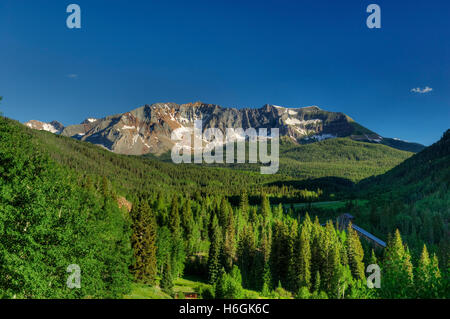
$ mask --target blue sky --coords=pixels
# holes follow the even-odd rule
[[[294,107],[317,105],[326,110],[344,112],[363,125],[384,136],[395,137],[428,145],[436,141],[449,126],[450,112],[450,1],[350,0],[242,1],[226,0],[189,1],[33,0],[1,0],[0,5],[0,95],[5,96],[0,108],[7,116],[23,122],[32,119],[47,121],[57,119],[65,125],[78,123],[88,117],[98,117],[125,112],[145,104],[160,102],[184,103],[199,101],[230,107],[259,107],[266,103]],[[82,29],[75,30],[66,28],[66,7],[71,3],[79,4],[82,11]],[[382,29],[368,29],[365,22],[367,17],[366,8],[372,2],[381,6]],[[426,93],[410,92],[414,88],[424,88],[428,86],[434,90]]]

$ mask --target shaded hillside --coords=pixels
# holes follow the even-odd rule
[[[310,178],[335,177],[345,178],[354,181],[358,181],[369,176],[381,174],[394,167],[412,155],[412,153],[397,150],[387,146],[373,143],[361,142],[354,141],[348,138],[336,138],[315,143],[297,146],[286,146],[281,148],[280,153],[280,172],[287,175],[302,179]]]
[[[183,192],[193,194],[197,192],[220,194],[239,194],[243,188],[250,192],[276,180],[290,178],[277,175],[262,175],[258,172],[239,171],[227,169],[208,168],[193,164],[189,165],[179,165],[161,161],[155,158],[149,158],[116,154],[90,143],[42,131],[33,130],[12,120],[8,120],[11,125],[15,125],[32,136],[37,148],[50,155],[53,160],[84,175],[93,176],[104,176],[110,181],[117,192],[131,200],[135,199],[138,193],[147,192],[164,192],[168,194]]]
[[[302,181],[330,177],[348,180],[350,182],[357,182],[365,178],[376,175],[382,174],[394,167],[413,155],[413,153],[398,150],[381,144],[355,141],[349,138],[342,138],[328,139],[323,141],[301,145],[294,143],[287,139],[283,138],[280,144],[280,162],[278,175],[287,176],[297,181]],[[205,166],[227,167],[239,170],[247,170],[259,172],[259,165],[249,164],[214,164]],[[170,154],[166,153],[159,158],[165,161],[170,161]]]
[[[382,142],[382,144],[401,150],[412,152],[416,153],[422,151],[425,147],[424,145],[417,143],[403,141],[398,139],[388,138],[384,138]]]
[[[405,161],[385,174],[363,180],[357,185],[360,190],[356,197],[371,199],[369,203],[364,209],[356,207],[351,210],[357,218],[359,224],[377,235],[392,233],[398,228],[413,252],[417,255],[425,242],[431,251],[439,252],[440,261],[448,268],[450,255],[450,233],[449,229],[450,215],[450,130],[448,130],[439,141]]]
[[[207,167],[194,164],[188,165],[176,165],[170,162],[170,157],[165,157],[166,162],[159,160],[164,158],[131,156],[116,154],[92,144],[43,131],[32,130],[22,125],[21,128],[33,136],[39,147],[47,151],[54,160],[66,166],[88,175],[105,176],[110,180],[116,190],[130,199],[138,192],[152,190],[181,191],[211,193],[224,193],[226,188],[227,195],[239,194],[243,188],[250,192],[255,192],[262,187],[266,187],[268,193],[276,192],[287,181],[334,176],[355,181],[376,174],[381,174],[410,156],[411,154],[377,144],[358,142],[347,139],[332,139],[312,144],[300,145],[289,142],[281,143],[281,167],[277,175],[263,175],[259,173],[260,164],[233,165],[219,169],[215,167]],[[273,182],[280,182],[276,186]]]
[[[380,194],[391,194],[402,198],[408,201],[415,201],[439,190],[448,191],[450,180],[450,130],[447,130],[439,141],[415,155],[405,161],[385,174],[375,177],[371,177],[365,180],[361,181],[360,186],[365,194],[375,193]]]

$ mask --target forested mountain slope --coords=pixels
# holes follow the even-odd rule
[[[45,149],[55,161],[88,175],[106,176],[120,193],[130,199],[138,192],[147,191],[154,189],[170,192],[175,191],[213,193],[227,193],[227,195],[239,195],[242,189],[246,188],[249,194],[254,192],[259,193],[262,188],[281,181],[278,185],[289,184],[284,182],[297,180],[314,179],[331,176],[338,177],[353,182],[372,175],[384,173],[413,154],[377,144],[360,142],[347,139],[332,139],[310,144],[300,145],[287,141],[281,143],[280,156],[280,171],[274,175],[263,175],[259,174],[260,164],[211,165],[221,167],[220,169],[206,165],[187,164],[179,165],[171,163],[170,156],[157,157],[153,156],[147,157],[121,155],[110,152],[98,146],[66,137],[42,131],[32,130],[23,125],[23,129],[33,135],[40,148]],[[278,190],[267,190],[267,193],[276,192]]]
[[[361,180],[370,176],[382,174],[394,167],[406,159],[413,155],[413,153],[399,150],[380,144],[357,141],[347,138],[338,138],[300,145],[282,137],[280,144],[280,161],[278,173],[279,180],[284,180],[287,176],[291,180],[300,181],[317,179],[329,177],[342,179],[347,185]],[[260,171],[260,165],[244,163],[245,164],[203,164],[204,167],[223,167],[256,172]],[[171,162],[170,153],[166,153],[159,156],[146,155],[146,157],[159,160],[166,162]]]
[[[391,194],[398,197],[399,196],[405,200],[410,201],[415,201],[439,190],[448,191],[450,180],[450,130],[447,130],[439,141],[408,159],[391,170],[382,175],[374,177],[361,181],[360,186],[364,188],[364,192],[373,192],[379,194]]]
[[[259,185],[265,185],[281,177],[271,176],[253,172],[203,167],[198,165],[177,165],[170,162],[161,161],[155,158],[147,158],[140,156],[121,155],[113,153],[93,144],[46,132],[29,129],[21,125],[23,129],[32,135],[39,147],[49,153],[50,157],[59,163],[65,166],[87,175],[107,177],[118,192],[130,199],[136,199],[135,194],[140,193],[160,191],[170,194],[177,192],[183,192],[193,194],[197,192],[220,194],[224,193],[239,194],[242,188],[250,189]]]
[[[117,204],[114,192],[107,181],[99,178],[85,178],[80,174],[54,162],[37,143],[30,131],[17,122],[0,117],[0,298],[97,298],[118,297],[129,290],[131,279],[128,270],[132,255],[130,240],[130,224],[129,219]],[[77,265],[69,271],[81,270],[84,275],[80,289],[69,289],[66,284],[69,275],[66,271],[70,265]]]
[[[402,151],[383,145],[372,143],[356,141],[349,138],[336,138],[309,144],[301,145],[289,145],[289,143],[284,143],[280,150],[280,173],[300,179],[326,177],[331,176],[345,178],[354,182],[370,176],[381,174],[394,167],[406,159],[410,157],[413,153]]]
[[[405,250],[399,232],[390,240],[385,254],[371,254],[363,248],[356,233],[340,231],[329,221],[324,228],[317,219],[312,220],[299,212],[270,206],[269,196],[295,196],[302,200],[320,193],[286,187],[282,183],[292,181],[290,176],[276,175],[263,176],[257,173],[233,169],[192,165],[177,165],[146,158],[114,154],[91,144],[45,132],[33,131],[15,121],[0,118],[0,232],[0,295],[7,298],[88,297],[98,298],[119,297],[127,292],[132,275],[134,281],[152,286],[156,285],[172,296],[173,279],[186,275],[194,275],[211,284],[207,291],[198,291],[202,297],[230,298],[253,298],[243,288],[259,291],[266,298],[372,298],[376,297],[397,298],[447,296],[446,280],[441,280],[437,258],[423,251],[421,260],[411,259],[409,250]],[[365,284],[364,265],[375,262],[382,265],[384,273],[383,290],[377,291],[368,289]],[[71,290],[66,287],[66,267],[71,264],[78,264],[84,272],[82,289]],[[324,155],[325,161],[335,160],[339,163],[346,157],[354,160],[365,157],[356,150],[350,152]],[[123,194],[134,203],[130,214],[118,208],[117,198]],[[296,149],[291,156],[307,159],[309,155]],[[441,247],[433,243],[430,250],[442,255]],[[258,197],[258,205],[250,203],[249,192]],[[354,142],[343,140],[344,145],[349,151]],[[340,147],[326,144],[333,153]],[[398,292],[399,277],[405,288]],[[382,219],[374,227],[384,227]],[[238,193],[237,204],[231,197]],[[365,211],[357,216],[365,220]],[[443,276],[448,277],[444,267]]]
[[[394,229],[399,228],[414,253],[418,254],[425,242],[431,251],[440,252],[440,259],[445,263],[445,267],[449,267],[450,249],[450,232],[449,228],[450,216],[450,130],[447,130],[439,141],[408,159],[385,174],[363,180],[357,185],[360,190],[356,196],[369,199],[370,203],[365,209],[355,208],[353,212],[358,217],[358,222],[371,231],[377,234],[392,233]]]

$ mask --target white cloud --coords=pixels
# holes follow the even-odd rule
[[[427,86],[423,88],[421,88],[419,87],[411,89],[411,92],[423,94],[426,93],[433,91],[433,88],[431,88]]]
[[[78,78],[78,74],[68,74],[67,77],[73,79],[74,79]]]

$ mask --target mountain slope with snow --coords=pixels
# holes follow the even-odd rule
[[[210,128],[219,128],[225,133],[227,128],[241,128],[245,130],[249,128],[278,128],[281,137],[285,137],[295,143],[304,144],[339,137],[349,137],[354,140],[382,144],[409,151],[407,142],[396,142],[392,139],[387,139],[360,125],[344,113],[326,111],[316,106],[293,108],[271,105],[266,105],[260,108],[224,108],[217,105],[198,102],[189,104],[159,103],[146,105],[125,113],[105,117],[101,119],[89,118],[80,124],[67,126],[60,130],[53,126],[38,125],[34,123],[39,121],[30,121],[25,124],[36,129],[43,129],[99,145],[113,152],[130,155],[161,154],[170,150],[174,143],[171,139],[171,135],[174,130],[179,128],[186,129],[193,128],[194,120],[202,120],[203,130]],[[422,148],[421,144],[415,144],[416,152]]]
[[[64,126],[60,123],[57,121],[53,121],[49,123],[39,121],[35,120],[31,120],[23,124],[25,124],[28,127],[33,129],[47,131],[52,133],[59,134],[64,130]]]

